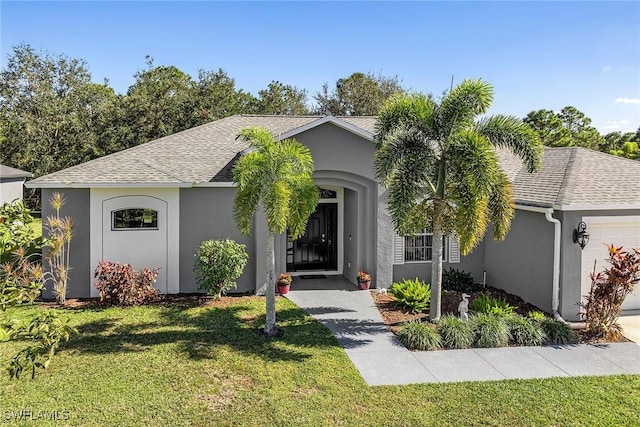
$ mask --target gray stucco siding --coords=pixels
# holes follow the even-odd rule
[[[553,255],[554,225],[546,220],[545,215],[541,213],[517,210],[515,216],[511,223],[511,227],[504,241],[498,242],[490,238],[485,238],[485,266],[487,273],[487,284],[519,296],[524,300],[547,312],[551,311],[553,277]],[[486,236],[491,236],[493,230],[489,229]]]
[[[65,203],[60,212],[61,217],[70,216],[74,224],[69,254],[71,269],[67,286],[67,298],[85,298],[90,297],[91,288],[93,284],[89,279],[92,275],[93,268],[98,266],[90,266],[90,189],[42,189],[42,216],[44,225],[47,217],[55,215],[55,211],[51,207],[48,202],[53,193],[60,192],[65,198]],[[55,298],[52,289],[53,285],[51,281],[47,281],[43,293],[43,298]],[[47,230],[43,228],[43,235],[47,234]]]
[[[231,239],[246,245],[249,258],[243,274],[237,281],[238,287],[229,293],[251,292],[255,291],[256,263],[256,249],[253,234],[248,237],[243,235],[238,229],[233,218],[233,205],[235,194],[235,188],[190,188],[180,190],[180,287],[180,293],[188,293],[201,292],[198,288],[193,270],[194,254],[202,241],[213,239]]]

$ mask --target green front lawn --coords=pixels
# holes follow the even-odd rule
[[[256,297],[234,298],[232,304],[204,307],[153,306],[119,309],[82,308],[61,310],[81,332],[54,359],[49,369],[40,373],[34,381],[26,378],[11,382],[6,376],[0,377],[0,422],[9,422],[19,410],[31,411],[31,417],[51,415],[51,411],[57,411],[58,421],[40,421],[33,425],[101,425],[126,426],[257,425],[328,426],[395,425],[640,425],[640,376],[627,376],[468,383],[457,384],[368,387],[327,329],[286,300],[278,298],[278,318],[285,337],[269,340],[253,331],[263,325],[264,301]],[[5,361],[19,348],[19,343],[0,344],[0,360]],[[10,311],[11,315],[26,316],[41,308],[34,306]]]

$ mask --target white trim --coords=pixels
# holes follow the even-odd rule
[[[640,203],[636,203],[626,204],[617,203],[615,204],[607,204],[597,205],[585,204],[553,205],[553,208],[557,210],[568,211],[588,211],[611,210],[635,210],[640,209]]]
[[[590,216],[582,217],[582,221],[584,221],[587,225],[592,224],[620,224],[636,222],[640,222],[640,215],[623,215],[621,216]]]
[[[197,188],[229,188],[236,187],[235,183],[231,182],[203,182],[199,183],[193,183],[192,187]]]
[[[192,187],[192,183],[176,182],[171,182],[165,183],[161,182],[123,183],[87,183],[77,182],[73,183],[69,182],[61,183],[37,183],[31,184],[28,182],[24,185],[28,188],[54,188],[52,189],[61,188],[102,188],[107,189],[111,188],[115,189],[148,188],[187,188]]]
[[[289,138],[326,123],[330,123],[370,141],[373,141],[373,134],[361,128],[333,116],[325,116],[290,131],[276,136],[276,140],[281,140]]]

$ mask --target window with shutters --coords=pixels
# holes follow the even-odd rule
[[[404,237],[404,262],[419,262],[432,261],[433,257],[433,236],[431,233],[427,233],[426,230],[422,230],[422,232],[414,235]],[[447,257],[446,246],[446,237],[443,236],[442,245],[443,261],[446,261]]]

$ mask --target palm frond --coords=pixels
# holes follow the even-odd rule
[[[476,124],[476,131],[487,138],[494,146],[508,149],[521,159],[525,164],[529,173],[534,172],[539,169],[542,163],[543,146],[536,132],[527,124],[514,116],[496,115],[490,117],[484,118]]]
[[[419,94],[397,94],[389,98],[378,115],[375,127],[375,131],[374,142],[377,149],[385,144],[388,136],[394,132],[399,128],[419,128],[428,135],[434,124],[434,116],[436,105],[434,101],[425,95]]]
[[[477,79],[466,79],[448,93],[443,98],[436,113],[439,139],[444,142],[448,141],[450,137],[459,131],[466,129],[472,126],[477,115],[485,113],[491,105],[493,101],[493,87],[487,82]]]
[[[495,180],[489,199],[489,211],[490,219],[493,224],[493,236],[495,240],[504,240],[509,230],[514,214],[515,206],[513,190],[507,176],[501,170]]]

